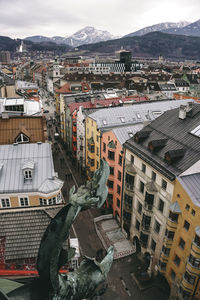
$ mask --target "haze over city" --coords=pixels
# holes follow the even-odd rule
[[[134,31],[138,30],[144,27],[163,22],[174,22],[183,21],[193,22],[199,19],[200,0],[195,0],[188,1],[186,0],[171,0],[165,1],[153,0],[148,1],[142,0],[138,0],[134,1],[130,0],[112,0],[108,1],[104,0],[100,1],[87,0],[83,1],[82,0],[70,1],[60,0],[56,1],[50,0],[39,1],[35,0],[31,2],[23,0],[0,0],[1,8],[0,29],[0,35],[7,36],[14,38],[23,38],[32,35],[38,35],[55,36],[53,35],[67,36],[72,34],[86,26],[93,26],[98,29],[107,30],[115,35],[122,36]]]

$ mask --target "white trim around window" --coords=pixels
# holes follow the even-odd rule
[[[30,206],[29,199],[29,197],[27,196],[18,196],[19,207],[26,207]]]
[[[10,199],[5,197],[6,198],[1,198],[0,205],[1,203],[1,207],[0,208],[4,209],[5,208],[10,208],[11,206]]]

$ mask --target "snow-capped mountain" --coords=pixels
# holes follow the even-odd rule
[[[125,36],[128,37],[137,36],[141,36],[151,32],[158,31],[166,32],[167,30],[181,28],[186,26],[190,24],[190,23],[185,21],[181,21],[177,23],[170,22],[162,23],[161,23],[147,27],[146,27],[135,32],[131,33]]]
[[[78,31],[74,34],[73,35],[66,38],[65,42],[69,45],[75,47],[79,46],[83,44],[88,44],[95,43],[97,42],[110,40],[115,38],[117,37],[115,37],[107,31],[98,30],[93,27],[88,26]]]
[[[173,34],[178,34],[192,36],[200,36],[200,20],[197,21],[192,23],[190,23],[190,24],[180,28],[173,28],[165,30],[162,31],[168,33]]]
[[[88,26],[73,34],[73,35],[65,37],[58,36],[50,37],[40,36],[38,35],[25,38],[25,40],[29,40],[36,43],[45,42],[53,42],[59,44],[66,44],[75,47],[85,44],[96,43],[96,42],[105,41],[112,39],[117,38],[111,34],[107,31],[98,30],[93,27]]]

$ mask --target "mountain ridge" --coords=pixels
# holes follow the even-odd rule
[[[128,34],[123,37],[126,37],[141,36],[146,34],[152,32],[158,31],[171,34],[175,34],[193,36],[200,36],[200,20],[197,20],[197,21],[190,23],[185,21],[181,21],[177,23],[170,22],[160,23],[156,24],[151,26],[145,27],[137,31]]]
[[[65,44],[70,46],[75,47],[79,46],[83,44],[88,44],[103,41],[110,40],[116,38],[116,37],[107,31],[99,30],[91,26],[86,26],[73,34],[69,36],[63,37],[59,36],[47,37],[46,36],[38,35],[27,37],[23,40],[28,40],[33,42],[35,43],[48,41],[49,42],[54,42],[58,44]]]

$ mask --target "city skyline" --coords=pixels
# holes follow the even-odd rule
[[[183,21],[194,22],[199,19],[199,14],[200,4],[199,0],[192,0],[189,2],[186,0],[171,0],[165,1],[153,0],[149,1],[141,0],[134,1],[128,0],[124,1],[120,0],[115,0],[96,2],[89,0],[82,1],[78,0],[74,2],[70,0],[69,1],[59,0],[55,2],[52,0],[40,2],[39,0],[35,0],[31,3],[24,0],[0,0],[1,7],[4,7],[1,11],[0,28],[0,35],[15,38],[24,38],[28,36],[36,35],[55,36],[69,36],[73,34],[77,31],[87,26],[92,26],[100,30],[106,30],[117,36],[122,36],[138,30],[145,27],[164,22],[176,22]]]

